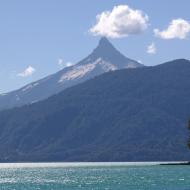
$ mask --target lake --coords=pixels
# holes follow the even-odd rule
[[[161,166],[156,163],[22,163],[14,164],[0,164],[0,190],[71,190],[190,190],[190,166]]]

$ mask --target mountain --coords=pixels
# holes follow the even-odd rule
[[[114,48],[110,42],[105,38],[101,38],[97,47],[90,55],[75,65],[70,67],[65,68],[58,72],[45,78],[27,85],[20,89],[9,93],[0,95],[0,110],[17,106],[33,103],[47,98],[54,94],[58,93],[67,88],[77,84],[85,81],[103,73],[120,69],[141,67],[141,64],[133,60],[127,58]]]
[[[126,69],[107,73],[70,88],[43,101],[10,110],[0,112],[0,160],[3,161],[108,161],[176,161],[189,160],[190,156],[190,151],[187,147],[188,134],[187,125],[190,114],[190,60],[179,59],[156,66],[152,67],[144,67],[133,69]]]

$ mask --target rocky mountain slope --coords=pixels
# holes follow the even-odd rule
[[[126,57],[113,47],[113,45],[105,38],[101,38],[98,45],[91,54],[81,61],[75,65],[70,67],[65,68],[58,72],[45,78],[27,85],[20,89],[9,93],[0,95],[0,110],[17,106],[25,105],[26,104],[30,104],[47,98],[54,94],[58,93],[67,88],[75,85],[85,81],[99,75],[109,71],[112,71],[127,68],[134,68],[143,66],[139,63]]]

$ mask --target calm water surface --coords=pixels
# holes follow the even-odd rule
[[[0,164],[0,190],[70,190],[190,190],[190,166],[163,166],[155,165],[155,163],[85,163],[46,163],[40,164],[29,163],[27,164]]]

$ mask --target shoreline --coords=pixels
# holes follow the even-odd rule
[[[134,166],[175,166],[190,165],[190,162],[188,161],[180,161],[176,162],[172,161],[174,162],[30,162],[4,163],[0,163],[0,168],[31,168],[52,167],[111,167],[109,166],[116,167],[122,167],[129,166],[127,167]]]
[[[170,166],[175,165],[176,166],[177,165],[181,166],[182,165],[190,165],[190,162],[184,162],[186,163],[182,162],[180,163],[162,163],[158,165],[164,166],[164,165],[168,166],[172,165]]]

